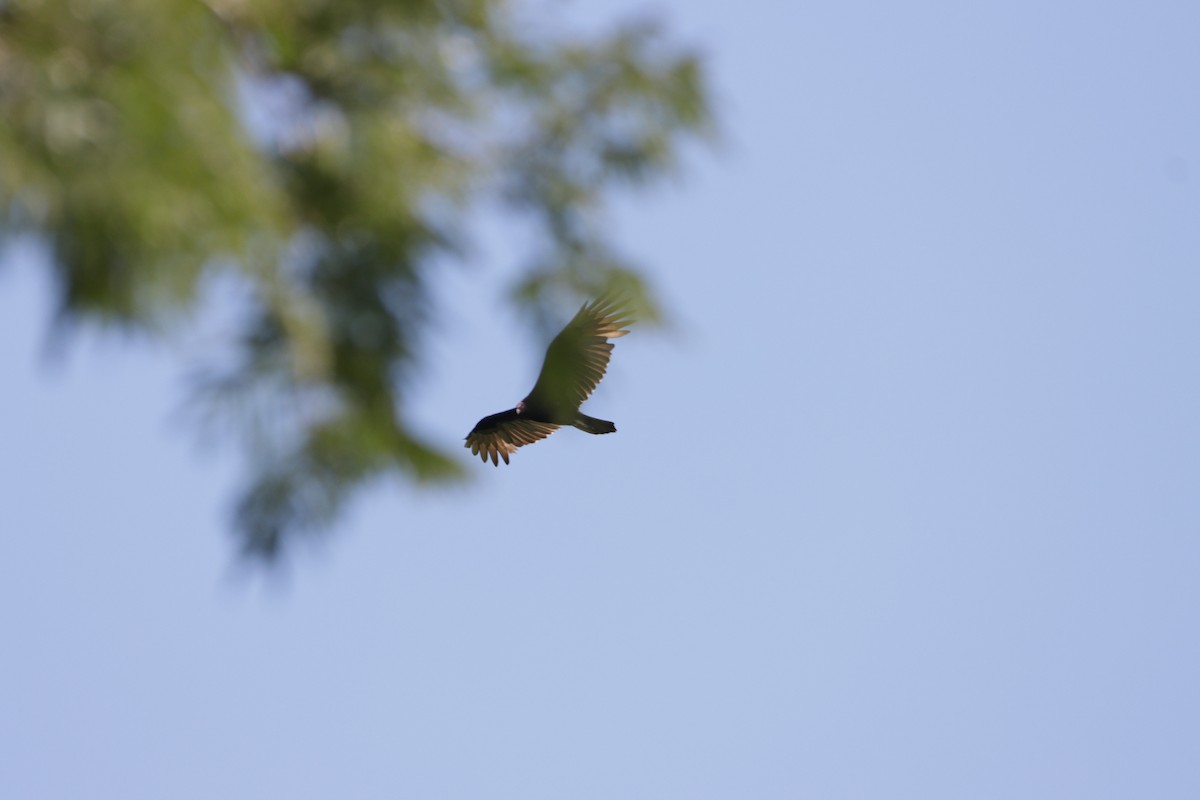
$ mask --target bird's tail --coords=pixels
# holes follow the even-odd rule
[[[578,413],[575,418],[572,424],[575,427],[591,434],[605,434],[617,431],[614,423]]]

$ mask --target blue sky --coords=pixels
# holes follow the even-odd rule
[[[618,424],[618,435],[598,438],[567,430],[517,454],[507,470],[473,463],[471,486],[429,494],[392,484],[363,497],[337,536],[300,554],[284,575],[266,581],[239,574],[224,524],[238,473],[233,450],[201,447],[180,420],[185,386],[177,350],[86,339],[44,359],[48,291],[33,256],[23,251],[0,271],[0,362],[6,376],[0,425],[0,631],[0,794],[5,797],[834,798],[1191,798],[1200,795],[1200,491],[1200,47],[1197,3],[751,4],[676,1],[657,6],[675,30],[707,52],[727,135],[719,153],[695,156],[684,180],[646,196],[620,199],[612,220],[622,244],[645,261],[680,323],[669,335],[640,329],[618,343],[611,371],[586,410]],[[454,447],[480,416],[509,406],[528,389],[541,357],[514,314],[499,303],[504,271],[487,267],[446,274],[440,286],[443,313],[413,410],[431,434]],[[615,16],[635,3],[590,5],[588,18]]]

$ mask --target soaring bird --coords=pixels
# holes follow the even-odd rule
[[[587,416],[580,411],[580,406],[592,393],[604,375],[614,346],[607,340],[618,338],[628,333],[623,327],[632,323],[633,319],[624,300],[608,294],[584,306],[549,345],[540,374],[533,389],[515,408],[484,417],[467,436],[465,445],[485,462],[489,459],[497,466],[501,458],[508,465],[510,455],[518,448],[545,438],[562,426],[571,426],[592,434],[615,433],[616,426],[611,422]]]

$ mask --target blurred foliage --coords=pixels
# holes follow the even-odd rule
[[[295,534],[325,529],[357,486],[394,471],[423,482],[458,475],[458,462],[414,433],[406,420],[405,393],[430,315],[429,272],[464,253],[472,217],[498,210],[533,228],[538,243],[512,296],[536,317],[554,297],[589,295],[620,282],[652,310],[636,270],[614,252],[597,213],[613,187],[645,183],[672,168],[682,138],[709,129],[704,85],[697,57],[670,44],[654,23],[631,22],[604,34],[571,35],[536,10],[494,0],[0,0],[0,233],[37,233],[51,248],[60,324],[97,323],[157,336],[194,320],[214,276],[233,279],[247,298],[230,364],[206,375],[199,388],[204,401],[235,412],[254,469],[235,518],[246,553],[271,559]]]

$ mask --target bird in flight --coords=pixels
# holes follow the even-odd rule
[[[607,340],[618,338],[629,332],[623,328],[634,321],[624,300],[608,294],[584,306],[549,345],[540,374],[533,389],[515,408],[484,417],[467,436],[465,446],[486,463],[489,459],[497,466],[501,458],[508,465],[510,456],[517,448],[543,439],[562,426],[572,426],[592,434],[615,433],[614,423],[585,415],[579,409],[604,376],[614,345]]]

